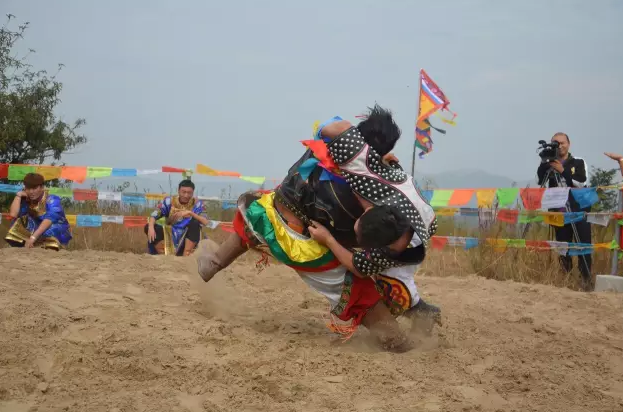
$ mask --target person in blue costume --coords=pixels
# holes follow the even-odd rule
[[[166,197],[151,215],[149,221],[144,230],[148,237],[148,249],[150,254],[160,254],[180,256],[188,256],[194,251],[201,238],[201,230],[208,222],[204,202],[194,198],[195,184],[190,180],[183,180],[178,187],[178,195]],[[162,225],[156,223],[160,218],[166,218],[166,223]]]
[[[58,251],[63,247],[67,246],[72,237],[69,224],[67,220],[59,197],[45,193],[44,184],[45,180],[42,175],[34,173],[28,173],[23,180],[24,187],[23,191],[18,192],[11,205],[9,215],[15,220],[4,238],[11,247],[24,247],[28,248],[41,247]]]

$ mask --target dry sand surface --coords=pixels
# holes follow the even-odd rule
[[[424,296],[444,309],[444,326],[426,338],[419,338],[420,348],[405,354],[380,353],[367,344],[367,332],[359,331],[351,341],[342,344],[325,326],[327,307],[325,300],[307,288],[294,272],[282,266],[271,266],[259,274],[250,259],[233,265],[207,286],[189,274],[190,259],[98,252],[55,252],[1,249],[0,254],[0,411],[103,411],[108,412],[159,411],[623,411],[623,296],[611,294],[585,294],[556,288],[470,278],[416,277]]]

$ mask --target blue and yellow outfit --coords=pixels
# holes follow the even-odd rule
[[[184,251],[184,241],[187,237],[190,229],[192,225],[198,225],[200,234],[200,224],[191,217],[187,217],[170,224],[163,224],[164,239],[165,245],[165,255],[182,255]],[[191,211],[198,215],[205,215],[206,211],[203,201],[193,198],[187,204],[182,204],[179,200],[179,196],[171,196],[165,198],[158,206],[151,215],[156,221],[162,218],[168,218],[174,214],[181,211]],[[148,247],[150,254],[157,254],[155,247],[152,243],[148,243]],[[198,243],[199,239],[189,239]]]
[[[19,245],[23,245],[38,228],[45,219],[50,220],[52,224],[39,238],[35,244],[47,248],[58,250],[62,247],[66,246],[72,238],[69,224],[67,220],[59,197],[55,195],[50,195],[45,193],[39,201],[34,205],[23,199],[22,200],[18,216],[6,235],[5,240],[12,244]]]

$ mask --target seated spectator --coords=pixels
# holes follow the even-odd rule
[[[148,223],[145,227],[145,232],[148,237],[148,249],[150,254],[160,254],[182,256],[188,256],[194,251],[201,237],[201,228],[208,223],[203,202],[193,197],[195,186],[191,180],[183,180],[178,187],[178,195],[165,198],[151,215]],[[156,223],[162,217],[167,218],[164,226]]]
[[[18,192],[10,207],[10,216],[15,220],[11,226],[5,238],[8,244],[13,247],[24,247],[28,248],[41,247],[58,251],[61,247],[65,247],[72,238],[69,224],[67,220],[59,196],[46,194],[44,187],[44,178],[41,174],[29,173],[24,178],[24,190]]]

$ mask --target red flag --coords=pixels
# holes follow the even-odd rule
[[[506,209],[502,209],[498,211],[497,220],[500,221],[508,223],[517,223],[519,211],[517,210]]]
[[[139,227],[143,227],[147,222],[147,217],[143,216],[124,216],[124,226],[127,228]]]
[[[79,201],[97,201],[98,199],[98,191],[96,190],[82,189],[74,189],[73,192],[73,196],[74,200]]]
[[[163,166],[162,168],[162,172],[165,173],[185,173],[187,169],[170,167],[167,166]]]
[[[0,164],[0,179],[4,179],[8,177],[8,171],[9,165],[7,164]]]
[[[540,209],[542,204],[542,199],[546,188],[525,188],[520,190],[520,195],[523,202],[524,207],[528,210],[536,210]]]
[[[337,165],[333,161],[329,154],[328,149],[325,143],[321,140],[305,140],[300,142],[310,149],[322,165],[329,169],[336,169]]]
[[[442,249],[446,246],[448,242],[448,238],[444,236],[434,236],[430,239],[432,240],[431,248],[440,250]]]

